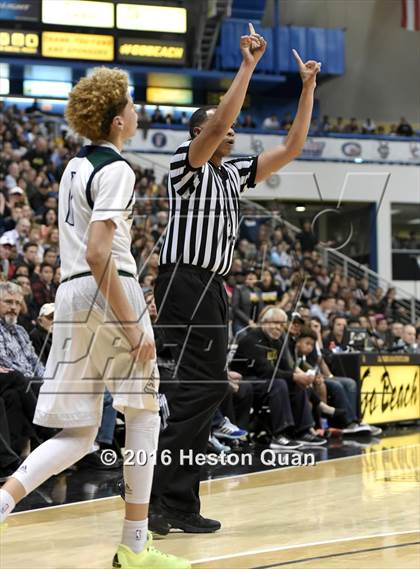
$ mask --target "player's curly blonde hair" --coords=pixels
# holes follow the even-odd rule
[[[65,114],[69,124],[78,134],[91,140],[97,140],[105,138],[109,135],[110,127],[114,117],[122,112],[128,101],[128,76],[126,72],[116,68],[112,69],[101,67],[93,70],[92,74],[79,80],[69,94],[69,99]]]

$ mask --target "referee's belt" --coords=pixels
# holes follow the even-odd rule
[[[159,273],[173,273],[179,269],[184,270],[195,272],[213,280],[217,282],[223,283],[223,277],[219,274],[202,267],[196,265],[181,263],[166,263],[168,264],[159,265]]]
[[[91,271],[87,271],[77,274],[76,274],[61,280],[60,284],[79,278],[89,276],[93,276]],[[133,278],[137,278],[134,275],[126,271],[122,270],[117,271],[120,277],[121,276]]]

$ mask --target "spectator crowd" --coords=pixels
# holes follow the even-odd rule
[[[341,267],[325,267],[310,222],[304,222],[300,233],[292,235],[275,211],[262,211],[247,203],[242,208],[243,219],[231,271],[225,282],[231,304],[230,333],[232,349],[229,355],[231,392],[215,416],[212,444],[217,451],[229,449],[229,441],[259,430],[271,433],[267,441],[275,449],[292,449],[325,444],[325,440],[315,429],[320,426],[322,416],[348,433],[364,431],[375,434],[375,428],[361,424],[358,416],[356,382],[350,378],[338,377],[330,366],[329,355],[355,347],[353,329],[360,328],[363,339],[362,349],[420,353],[420,323],[410,322],[410,313],[397,301],[395,289],[384,290],[361,274],[359,278],[345,275]],[[65,126],[0,102],[0,477],[12,472],[31,448],[53,433],[32,424],[37,395],[51,344],[55,295],[60,282],[60,254],[57,221],[59,181],[68,161],[77,151],[81,142],[66,132]],[[158,272],[160,241],[168,222],[168,203],[165,177],[158,182],[153,171],[135,166],[135,212],[132,230],[132,251],[137,261],[139,277],[147,299],[152,320],[156,317],[153,296],[153,284]],[[100,466],[96,452],[112,444],[116,413],[112,410],[112,397],[107,392],[104,403],[104,420],[98,433],[96,450],[83,461],[92,466]],[[157,342],[163,388],[170,404],[170,381],[175,367],[164,347],[160,350],[158,331]],[[139,114],[139,127],[155,122],[168,122],[168,117],[156,114],[152,120],[142,108]],[[327,129],[328,117],[324,117],[323,128]],[[250,116],[244,120],[251,126]]]
[[[310,130],[310,135],[347,134],[378,135],[413,137],[416,133],[412,125],[407,121],[405,117],[401,117],[400,122],[387,125],[383,124],[376,125],[374,121],[370,118],[361,121],[354,117],[348,120],[341,117],[334,119],[330,118],[327,114],[321,118],[312,120]],[[287,113],[280,121],[276,113],[264,119],[262,126],[264,129],[277,130],[290,130],[293,120],[292,113]],[[241,127],[252,128],[256,128],[256,124],[252,119],[251,115],[247,115],[242,123]]]
[[[324,115],[318,119],[314,118],[311,123],[310,135],[346,134],[377,135],[411,137],[417,134],[414,128],[405,117],[401,117],[399,122],[378,124],[368,117],[364,121],[354,117],[347,119],[340,116],[334,119],[328,115]],[[168,125],[182,125],[187,128],[190,113],[186,111],[167,112],[163,113],[158,105],[152,112],[146,109],[145,105],[141,105],[139,111],[139,127],[145,134],[151,126]],[[235,126],[237,128],[275,130],[289,131],[293,122],[293,116],[291,112],[286,113],[280,118],[278,114],[274,113],[260,121],[255,117],[251,110],[246,110],[239,118]]]

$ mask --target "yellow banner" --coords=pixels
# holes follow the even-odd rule
[[[391,365],[387,366],[377,365],[361,366],[360,370],[361,390],[361,413],[363,422],[378,424],[379,423],[420,419],[420,365]]]
[[[118,54],[121,59],[131,59],[143,61],[158,61],[175,60],[183,62],[185,49],[183,45],[172,45],[168,43],[152,43],[146,42],[125,40],[119,45]]]
[[[109,61],[113,61],[114,57],[114,37],[107,35],[79,34],[60,32],[42,32],[42,55],[46,57],[88,60]]]

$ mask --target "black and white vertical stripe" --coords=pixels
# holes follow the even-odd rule
[[[169,221],[160,257],[160,265],[175,263],[189,264],[207,269],[224,276],[230,271],[239,224],[239,207],[240,193],[249,187],[254,187],[257,164],[257,157],[240,158],[227,161],[219,168],[208,162],[198,169],[193,169],[188,162],[188,153],[190,140],[179,147],[171,161],[168,183],[169,209]]]

